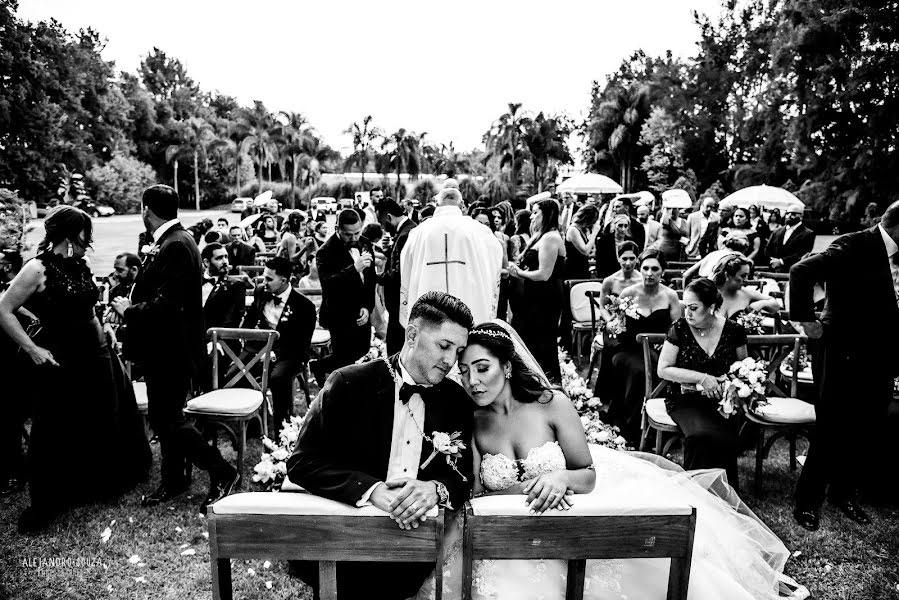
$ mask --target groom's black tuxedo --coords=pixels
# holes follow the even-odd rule
[[[308,411],[293,454],[287,461],[287,473],[291,480],[314,494],[355,506],[369,488],[386,478],[391,449],[396,385],[386,362],[378,360],[335,370]],[[473,478],[470,442],[472,434],[473,403],[460,385],[445,379],[425,402],[424,431],[431,435],[435,430],[451,434],[458,431],[467,446],[457,464],[465,480],[449,466],[442,456],[435,457],[425,469],[419,471],[416,479],[438,481],[446,485],[453,509],[459,509],[468,498]],[[396,563],[338,563],[338,582],[341,598],[405,598],[415,593],[434,566]],[[419,464],[429,457],[433,449],[430,442],[423,440]],[[300,573],[313,586],[307,575],[313,575],[314,569]]]
[[[825,489],[830,483],[830,497],[838,501],[853,500],[857,484],[866,478],[865,470],[877,455],[876,444],[887,438],[882,431],[892,393],[893,378],[899,374],[899,312],[884,240],[878,227],[839,237],[823,252],[796,263],[790,270],[790,318],[795,321],[813,321],[815,317],[812,294],[814,283],[823,283],[826,288],[826,300],[821,319],[824,325],[823,337],[812,348],[814,377],[820,397],[816,404],[816,430],[797,487],[796,501],[798,509],[817,511],[824,499]],[[845,434],[848,430],[864,436],[869,445],[845,443]]]

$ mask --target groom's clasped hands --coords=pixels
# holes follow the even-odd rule
[[[410,530],[418,527],[420,522],[426,521],[426,513],[437,504],[439,499],[435,483],[431,481],[424,481],[408,478],[401,478],[387,481],[375,488],[370,497],[370,502],[376,507],[389,513],[390,517],[398,524],[401,529]]]

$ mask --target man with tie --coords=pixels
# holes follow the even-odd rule
[[[885,438],[885,425],[895,377],[899,374],[899,263],[899,202],[895,202],[884,213],[881,223],[869,229],[841,236],[823,252],[796,263],[790,270],[790,311],[794,326],[817,343],[812,347],[813,375],[820,398],[815,404],[816,426],[796,490],[794,517],[801,526],[810,530],[818,529],[820,511],[826,495],[850,519],[861,524],[870,524],[870,517],[858,506],[856,494],[859,484],[874,483],[889,476],[888,472],[871,468],[878,463],[878,446]],[[816,283],[826,284],[825,309],[819,321],[814,313],[813,290]],[[863,437],[864,443],[846,440],[847,433]],[[890,445],[883,453],[888,459],[894,448]]]
[[[687,216],[687,227],[689,239],[686,249],[687,257],[691,259],[698,259],[705,256],[717,248],[718,217],[717,213],[718,203],[713,197],[707,197],[702,200],[701,209]]]
[[[245,310],[245,303],[246,287],[240,279],[228,277],[229,267],[229,257],[226,247],[219,243],[215,242],[206,246],[201,253],[204,269],[204,280],[202,288],[203,314],[206,328],[215,327],[224,327],[233,328],[238,327]]]
[[[290,261],[282,257],[275,257],[266,262],[263,274],[263,283],[255,290],[253,303],[248,307],[240,327],[246,329],[265,329],[276,330],[280,335],[274,345],[269,377],[269,388],[272,394],[275,429],[280,432],[283,422],[293,414],[293,381],[305,363],[316,321],[315,307],[311,301],[291,287],[290,280],[293,268]],[[246,364],[259,349],[259,345],[247,343],[240,360]]]
[[[253,266],[255,262],[256,248],[245,241],[245,236],[243,230],[238,226],[232,226],[230,229],[231,242],[226,245],[227,252],[229,260],[229,264],[232,274],[237,274],[239,266]]]
[[[801,203],[788,206],[785,215],[785,226],[778,229],[770,236],[766,249],[771,269],[777,272],[789,272],[791,267],[812,251],[816,237],[814,232],[802,223],[804,207]]]
[[[560,195],[561,208],[559,222],[559,230],[564,237],[572,220],[573,215],[578,211],[574,201],[575,200],[574,195],[571,191],[563,191]]]
[[[337,215],[336,230],[318,251],[316,257],[322,289],[322,302],[319,319],[322,326],[328,328],[331,335],[331,354],[323,359],[310,362],[310,368],[320,386],[324,383],[325,376],[333,370],[353,363],[369,351],[371,340],[371,313],[374,307],[376,278],[372,246],[361,234],[363,223],[357,212],[352,209],[343,209]]]

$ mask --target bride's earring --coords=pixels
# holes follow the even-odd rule
[[[507,371],[505,374],[505,378],[507,379],[511,379],[511,371]]]
[[[71,258],[73,255],[73,246],[71,242],[67,242],[67,257]]]

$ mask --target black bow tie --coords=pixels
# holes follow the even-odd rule
[[[205,283],[209,283],[215,286],[220,280],[220,278],[216,277],[204,277],[204,285]]]
[[[266,303],[271,302],[276,306],[280,305],[282,302],[282,298],[279,296],[272,294],[267,294],[266,297]]]
[[[410,398],[415,394],[419,394],[423,401],[427,401],[429,395],[434,391],[434,387],[427,387],[403,382],[399,392],[399,399],[403,404],[407,404]]]

